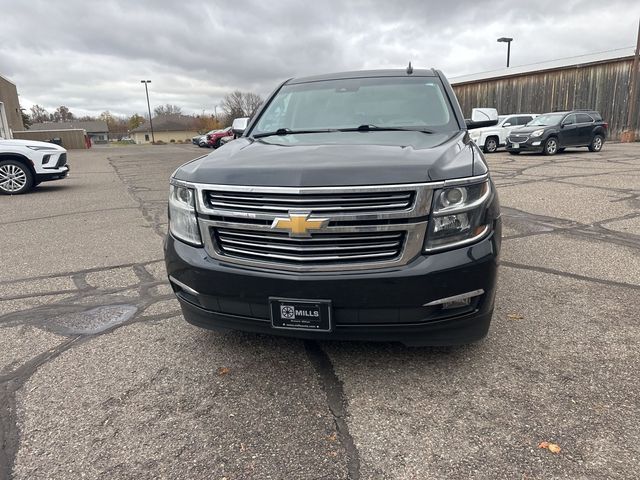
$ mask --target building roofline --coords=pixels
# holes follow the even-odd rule
[[[9,83],[10,83],[14,86],[17,86],[16,83],[11,80],[5,76],[1,74],[0,73],[0,78],[1,78]]]
[[[532,73],[560,70],[574,67],[578,68],[590,65],[594,65],[630,59],[635,55],[635,50],[632,46],[618,49],[553,60],[529,64],[489,71],[455,77],[449,79],[452,86],[504,78],[520,76]]]

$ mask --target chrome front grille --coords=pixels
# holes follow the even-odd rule
[[[218,228],[213,227],[211,231],[214,241],[222,253],[230,257],[242,259],[273,261],[296,265],[323,265],[329,263],[338,264],[387,260],[398,258],[401,254],[405,236],[405,231],[346,233],[315,233],[311,238],[291,238],[287,233],[266,231],[249,231],[240,229]]]
[[[336,271],[352,271],[394,267],[408,263],[422,253],[434,190],[445,186],[475,183],[484,179],[484,175],[449,181],[409,184],[338,187],[279,187],[218,185],[184,182],[174,179],[173,183],[195,189],[197,215],[205,250],[212,259],[225,263],[265,269],[290,271],[308,274]],[[301,216],[320,225],[302,234],[293,231],[293,227],[281,228],[281,221]]]
[[[527,141],[529,137],[526,135],[512,135],[508,137],[508,140],[512,143],[523,143]]]
[[[205,200],[210,208],[225,210],[262,213],[275,213],[280,214],[294,209],[298,210],[328,214],[348,212],[352,213],[365,212],[384,212],[411,209],[415,196],[413,191],[373,192],[345,193],[322,193],[316,194],[237,192],[218,191],[205,191]]]

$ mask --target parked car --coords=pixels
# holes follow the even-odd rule
[[[597,111],[591,110],[573,110],[569,111],[548,113],[538,116],[525,127],[513,130],[507,138],[506,148],[509,153],[514,155],[524,151],[541,152],[546,155],[554,155],[563,151],[568,147],[588,147],[591,152],[598,152],[602,149],[608,133],[608,125]]]
[[[207,139],[207,135],[208,135],[216,131],[217,130],[212,130],[204,134],[194,136],[191,140],[193,145],[197,145],[202,148],[208,147]]]
[[[67,150],[60,146],[52,143],[27,140],[5,140],[0,138],[0,193],[10,195],[22,194],[29,191],[41,182],[62,179],[66,177],[69,171],[69,167],[67,163]]]
[[[226,127],[228,128],[218,130],[207,135],[207,142],[209,147],[214,148],[218,148],[221,144],[221,139],[228,136],[232,135],[231,127]]]
[[[177,168],[170,181],[169,231],[165,244],[166,269],[187,322],[211,329],[235,329],[314,339],[399,341],[411,345],[449,345],[473,342],[487,335],[493,310],[501,236],[501,220],[497,193],[481,150],[468,136],[464,118],[451,86],[439,70],[400,70],[364,71],[291,79],[280,85],[252,119],[235,119],[232,130],[240,137],[212,153]]]
[[[525,125],[538,115],[536,114],[513,114],[511,115],[499,115],[497,125],[482,128],[470,129],[469,134],[471,138],[478,146],[482,148],[485,153],[494,153],[498,148],[506,145],[507,136],[515,129]]]

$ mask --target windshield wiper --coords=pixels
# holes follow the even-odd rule
[[[260,133],[253,135],[253,138],[262,138],[270,136],[281,136],[293,134],[305,134],[320,133],[335,132],[339,130],[334,129],[312,129],[304,130],[306,129],[298,130],[294,130],[287,128],[280,128],[275,131]]]
[[[337,131],[344,132],[349,132],[360,131],[364,132],[369,131],[411,131],[432,134],[436,132],[428,129],[420,128],[393,127],[383,127],[371,124],[364,124],[354,128],[342,128]]]

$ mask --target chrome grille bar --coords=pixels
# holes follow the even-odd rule
[[[294,194],[248,193],[244,194],[224,192],[215,191],[205,191],[205,202],[210,208],[235,211],[286,212],[292,209],[319,212],[334,212],[339,213],[347,211],[358,212],[380,212],[409,209],[413,201],[413,192],[374,192],[347,194]]]

